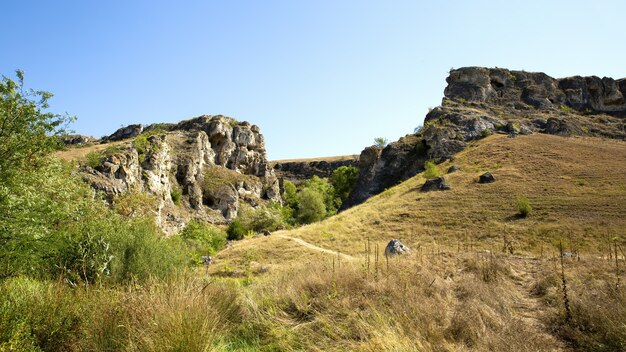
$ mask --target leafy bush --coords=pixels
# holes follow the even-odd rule
[[[303,183],[302,191],[309,189],[313,190],[317,192],[321,195],[326,211],[326,213],[322,219],[328,216],[336,214],[337,210],[341,204],[341,199],[336,196],[335,190],[333,185],[329,183],[327,179],[318,177],[319,176],[314,176],[308,180]],[[303,208],[302,207],[301,200],[299,197],[299,209]]]
[[[80,318],[80,311],[68,293],[66,287],[22,277],[4,280],[0,285],[0,332],[0,351],[64,351],[71,350],[70,346],[78,332],[78,325]]]
[[[304,188],[298,195],[299,208],[297,214],[298,221],[305,224],[319,221],[325,218],[327,214],[327,210],[322,193],[312,188]]]
[[[427,161],[424,166],[425,170],[423,173],[423,176],[428,179],[436,178],[440,176],[442,174],[441,173],[437,165],[432,161]]]
[[[189,222],[180,235],[189,250],[189,256],[193,264],[200,264],[202,255],[213,255],[219,250],[223,248],[227,241],[227,234],[214,226],[199,221],[193,220]]]
[[[341,166],[333,171],[331,178],[331,182],[334,188],[335,197],[340,199],[342,203],[347,199],[355,184],[358,178],[359,172],[358,168],[354,166]]]
[[[89,152],[86,156],[86,165],[92,168],[96,168],[97,167],[101,164],[102,158],[101,154],[93,151]]]
[[[529,200],[525,197],[518,197],[516,200],[516,205],[520,216],[525,217],[529,215],[532,211],[532,207]]]
[[[170,194],[171,198],[175,205],[181,205],[181,203],[182,191],[178,188],[172,188],[170,192]]]
[[[229,226],[227,230],[227,239],[230,240],[240,240],[244,238],[247,233],[247,231],[243,225],[242,224],[240,220],[236,219],[229,225]]]
[[[239,240],[249,232],[260,232],[265,230],[272,231],[284,227],[285,223],[280,205],[273,204],[265,205],[260,205],[255,208],[243,203],[239,210],[238,216],[236,220],[237,224],[236,227],[240,227],[244,230],[242,236],[240,230],[238,238]]]
[[[374,138],[374,146],[376,146],[382,148],[383,148],[388,144],[388,140],[385,138],[381,137],[378,137]]]
[[[284,180],[283,186],[284,190],[282,195],[282,199],[285,205],[290,206],[288,207],[296,208],[297,206],[297,196],[296,198],[297,189],[295,185],[291,182],[287,180]]]

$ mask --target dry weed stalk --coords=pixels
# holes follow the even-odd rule
[[[562,287],[563,295],[563,299],[565,314],[565,322],[568,323],[571,321],[571,309],[569,301],[567,287],[567,283],[566,278],[564,272],[564,252],[562,240],[560,240],[559,245],[561,272]]]

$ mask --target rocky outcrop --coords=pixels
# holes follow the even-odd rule
[[[83,146],[89,144],[94,143],[98,140],[97,139],[93,137],[77,134],[67,134],[69,135],[65,135],[58,137],[59,139],[64,145],[69,146]]]
[[[281,180],[288,180],[295,183],[300,183],[314,176],[317,176],[321,178],[326,178],[331,176],[334,170],[342,166],[357,166],[358,162],[358,157],[348,157],[337,160],[313,160],[291,161],[275,161],[271,163],[276,176]]]
[[[447,81],[448,85],[444,92],[445,97],[451,99],[462,99],[506,106],[522,110],[531,107],[541,109],[552,109],[567,106],[579,111],[586,111],[592,113],[616,113],[621,114],[626,111],[626,79],[616,80],[608,77],[600,78],[595,76],[587,77],[576,76],[559,79],[555,79],[543,73],[536,73],[521,71],[512,71],[500,68],[467,67],[451,71]]]
[[[444,177],[438,177],[436,178],[427,180],[422,186],[420,189],[421,192],[428,192],[440,190],[444,191],[445,190],[450,190],[451,188],[449,184],[445,179]]]
[[[257,205],[265,201],[281,202],[278,181],[266,158],[264,141],[258,127],[245,122],[239,122],[223,116],[202,116],[170,126],[166,129],[153,129],[145,134],[139,134],[136,139],[116,146],[103,155],[101,164],[93,168],[83,165],[84,178],[96,189],[104,192],[109,200],[113,200],[115,196],[132,192],[143,192],[157,199],[156,220],[166,233],[175,233],[191,218],[214,222],[227,222],[236,217],[241,202]]]
[[[359,204],[368,198],[421,172],[426,159],[441,163],[466,148],[470,142],[498,133],[507,134],[512,137],[534,133],[545,133],[566,136],[596,136],[626,140],[626,79],[618,79],[579,76],[560,79],[554,79],[545,74],[475,67],[469,67],[450,71],[441,106],[432,109],[425,117],[423,127],[415,134],[406,136],[382,149],[375,147],[366,147],[362,152],[359,161],[360,175],[355,187],[343,208]]]
[[[398,239],[392,239],[388,244],[386,247],[384,252],[385,256],[389,257],[390,256],[401,255],[410,253],[410,249],[399,241]]]
[[[363,150],[359,158],[359,177],[350,195],[342,206],[342,210],[361,203],[370,197],[411,177],[422,171],[424,163],[428,158],[426,152],[426,148],[419,137],[414,135],[408,135],[395,142],[391,143],[384,148],[373,146],[368,147]]]
[[[104,142],[117,141],[136,137],[143,132],[143,125],[139,124],[133,124],[121,128],[117,130],[112,134],[108,136],[102,138],[103,143]]]

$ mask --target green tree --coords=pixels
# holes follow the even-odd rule
[[[317,176],[314,176],[303,183],[303,190],[308,189],[314,190],[319,193],[322,197],[325,207],[327,214],[323,217],[334,215],[338,209],[341,204],[341,200],[335,196],[335,190],[332,184],[328,182],[327,178],[321,178]],[[303,206],[299,200],[299,207]]]
[[[388,143],[388,140],[385,138],[381,137],[378,137],[374,138],[374,146],[376,146],[382,148],[386,147]]]
[[[12,172],[25,167],[37,167],[44,156],[61,147],[59,141],[53,137],[67,133],[65,127],[68,122],[73,121],[73,117],[44,112],[49,106],[48,101],[53,96],[50,92],[29,90],[24,89],[24,75],[22,71],[16,70],[17,82],[3,75],[0,85],[0,180],[6,180]]]
[[[297,195],[296,197],[297,190],[296,186],[291,182],[288,180],[284,180],[283,185],[284,190],[282,196],[282,197],[284,204],[292,208],[296,208],[297,206]]]
[[[306,224],[322,220],[327,216],[327,210],[324,201],[324,196],[317,190],[313,188],[305,188],[300,192],[298,194],[298,200],[299,206],[297,216],[299,222]]]
[[[331,182],[334,188],[335,196],[340,199],[342,203],[347,199],[355,184],[358,178],[359,172],[358,168],[354,166],[342,166],[333,171],[331,178]]]

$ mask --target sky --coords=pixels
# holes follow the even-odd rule
[[[544,72],[551,76],[591,75],[626,78],[626,44],[623,26],[626,1],[469,1],[268,0],[178,1],[54,1],[0,0],[3,28],[0,32],[0,74],[14,78],[15,69],[24,70],[26,87],[53,92],[50,111],[77,116],[71,128],[77,133],[101,137],[131,123],[175,122],[204,114],[222,114],[258,125],[264,135],[269,160],[357,154],[378,136],[394,141],[420,125],[429,108],[440,105],[449,69],[467,66],[480,66]]]

